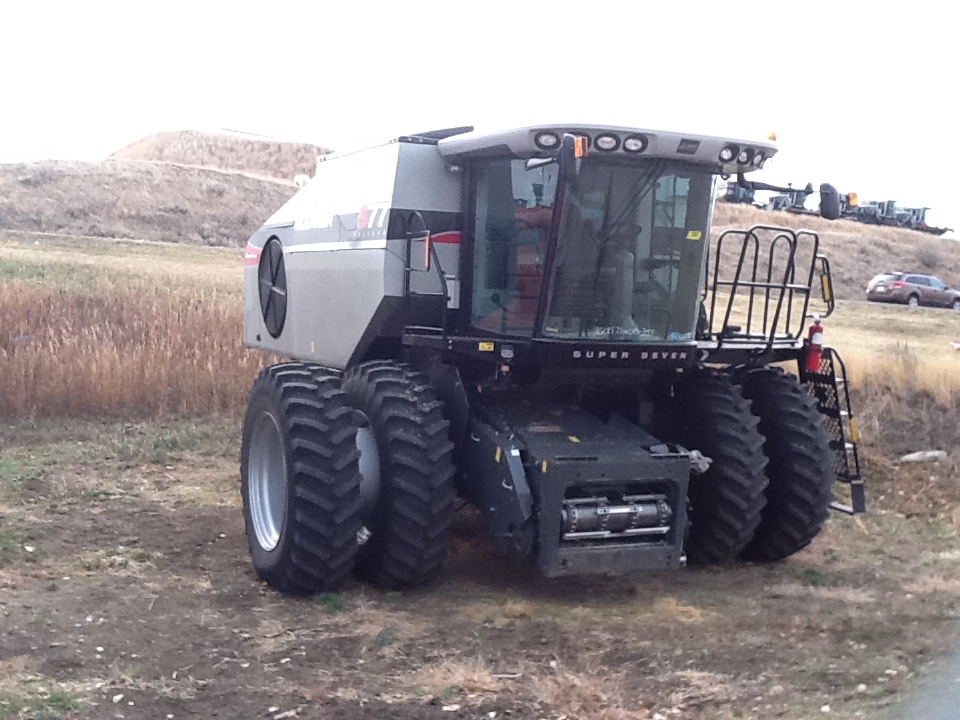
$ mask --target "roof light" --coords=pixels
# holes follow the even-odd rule
[[[734,145],[728,145],[722,149],[719,155],[719,160],[723,163],[727,163],[731,162],[736,155],[738,151],[738,147]]]
[[[594,143],[597,148],[603,151],[612,151],[618,148],[620,144],[620,140],[617,136],[610,134],[604,134],[596,136]]]
[[[648,144],[648,140],[646,136],[642,135],[630,135],[623,140],[623,149],[628,152],[635,153],[639,153],[644,151]]]
[[[541,132],[536,135],[534,141],[539,148],[547,150],[555,148],[559,145],[559,139],[558,135],[552,132]]]
[[[740,153],[736,161],[740,164],[748,164],[752,158],[753,152],[748,148],[744,148]]]
[[[753,167],[759,168],[762,164],[765,158],[763,152],[757,152],[754,156],[752,162]]]
[[[776,142],[777,140],[777,136],[775,132],[771,132],[767,134],[767,139],[771,141]]]

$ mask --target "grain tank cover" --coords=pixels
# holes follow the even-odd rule
[[[778,150],[772,142],[761,142],[712,136],[613,126],[557,124],[553,125],[541,125],[491,132],[473,132],[455,135],[438,141],[438,152],[450,161],[463,157],[512,156],[523,158],[548,156],[559,150],[560,138],[566,133],[587,137],[591,154],[627,159],[649,157],[682,161],[709,166],[712,172],[731,174],[759,169]]]
[[[445,164],[432,137],[411,136],[359,151],[324,156],[318,161],[316,174],[251,237],[247,244],[244,292],[244,338],[247,345],[342,370],[358,360],[378,338],[398,336],[406,324],[435,322],[456,287],[457,244],[444,244],[437,249],[443,266],[452,269],[445,288],[436,272],[406,272],[410,244],[411,218],[415,216],[437,234],[459,229],[462,177]]]

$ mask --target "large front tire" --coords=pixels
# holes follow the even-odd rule
[[[813,399],[796,379],[777,368],[761,368],[744,373],[741,377],[745,396],[751,400],[753,412],[760,418],[759,432],[765,437],[764,452],[769,460],[767,472],[770,482],[766,492],[767,504],[753,541],[745,548],[744,559],[772,562],[784,559],[809,545],[818,534],[828,514],[835,474],[834,470],[835,454],[830,446],[831,438]]]
[[[244,423],[241,456],[241,490],[248,543],[256,573],[270,585],[284,593],[303,594],[338,590],[349,577],[357,550],[357,535],[360,528],[360,477],[358,463],[356,412],[348,405],[336,378],[317,373],[315,369],[298,363],[285,363],[264,369],[250,390]]]
[[[689,514],[690,530],[686,546],[687,559],[693,564],[723,563],[735,560],[751,540],[760,521],[767,481],[765,473],[766,459],[762,453],[763,439],[758,430],[758,420],[750,411],[750,404],[728,377],[711,371],[692,375],[677,386],[673,400],[679,442],[688,448],[698,450],[713,461],[705,473],[691,477],[689,493]]]
[[[404,365],[388,361],[371,361],[353,368],[344,375],[343,386],[352,406],[361,412],[370,430],[360,435],[369,439],[366,451],[361,441],[361,464],[364,468],[364,542],[358,553],[356,569],[358,575],[380,587],[391,589],[409,588],[429,582],[437,576],[445,560],[450,539],[455,500],[453,452],[442,404],[426,376]]]

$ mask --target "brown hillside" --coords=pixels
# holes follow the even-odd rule
[[[821,250],[830,260],[836,293],[839,299],[864,300],[866,283],[876,274],[889,270],[922,272],[935,275],[951,287],[960,287],[960,242],[906,229],[868,225],[845,220],[829,221],[816,216],[800,216],[785,212],[771,212],[749,206],[717,202],[713,223],[713,239],[726,229],[764,224],[809,229],[817,232],[821,239]]]
[[[318,156],[329,153],[328,149],[308,144],[273,141],[194,131],[159,132],[133,143],[112,154],[110,159],[147,161],[173,163],[239,171],[249,174],[292,181],[296,174],[313,174]]]
[[[208,169],[168,164],[111,160],[98,163],[58,162],[0,165],[0,229],[179,242],[207,245],[242,246],[253,232],[296,191],[293,184]]]

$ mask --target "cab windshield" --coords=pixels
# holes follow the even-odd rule
[[[585,161],[575,187],[567,189],[542,334],[549,338],[572,338],[625,342],[690,341],[695,335],[704,251],[710,217],[713,177],[710,173],[669,161],[651,159],[627,164]]]
[[[621,342],[689,341],[693,336],[697,317],[704,244],[707,240],[713,183],[713,175],[684,164],[652,159],[620,163],[593,157],[584,162],[576,187],[565,190],[559,235],[548,291],[547,313],[540,328],[535,328],[546,265],[558,178],[557,164],[530,168],[523,159],[491,158],[478,163],[474,175],[472,325],[488,332],[524,337],[579,338]]]

